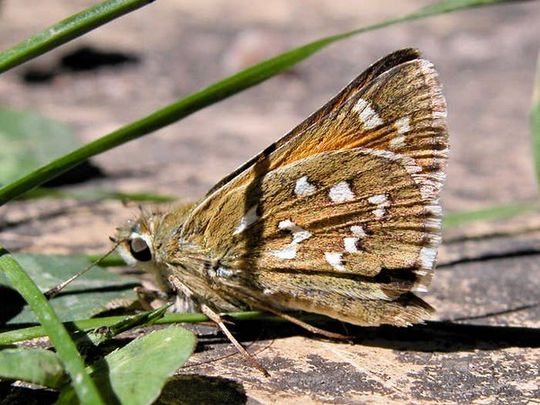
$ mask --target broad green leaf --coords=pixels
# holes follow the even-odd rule
[[[533,89],[533,93],[530,116],[530,122],[532,142],[535,168],[537,183],[540,184],[540,51],[537,60],[535,80]]]
[[[93,379],[100,388],[103,396],[108,403],[117,403],[135,405],[143,405],[150,404],[157,399],[168,378],[185,363],[195,349],[196,339],[191,331],[178,327],[171,327],[152,332],[133,341],[124,347],[108,355],[92,367],[91,375]],[[58,404],[74,404],[75,396],[72,388],[68,388],[60,394]]]
[[[0,53],[0,73],[4,72],[63,44],[88,32],[112,20],[139,8],[153,1],[154,0],[107,0],[92,6],[57,23],[47,28],[41,32]]]
[[[89,158],[176,122],[206,107],[240,92],[284,71],[328,46],[334,43],[362,33],[379,29],[392,25],[406,22],[441,14],[478,7],[503,3],[516,3],[516,0],[443,0],[431,6],[425,7],[406,15],[397,17],[347,32],[323,38],[283,53],[243,70],[236,74],[214,83],[149,115],[122,127],[71,152],[0,189],[0,206],[10,201],[69,170]]]
[[[94,383],[87,373],[82,358],[78,352],[75,344],[64,326],[60,321],[45,297],[31,279],[7,250],[0,246],[0,273],[6,276],[11,284],[22,296],[31,307],[55,348],[58,355],[71,379],[76,394],[82,404],[100,405],[104,403]]]
[[[48,350],[37,348],[8,348],[0,351],[0,378],[2,378],[25,381],[51,388],[58,388],[67,382],[67,378],[62,364],[56,353]]]
[[[65,125],[42,116],[32,111],[19,111],[0,109],[0,157],[0,184],[6,184],[20,177],[21,173],[26,173],[80,146],[72,131]]]
[[[132,287],[138,285],[137,279],[130,277],[122,277],[110,272],[103,268],[97,266],[76,280],[50,301],[52,306],[60,319],[66,321],[89,318],[105,310],[111,301],[119,299],[132,300],[137,299]],[[41,290],[45,291],[65,280],[88,265],[89,261],[84,257],[29,254],[15,254],[14,256]],[[19,314],[9,320],[8,324],[15,324],[36,322],[35,316],[29,307],[25,306]],[[0,274],[0,285],[10,286],[8,280]],[[0,295],[0,305],[6,306],[11,303],[2,302]]]

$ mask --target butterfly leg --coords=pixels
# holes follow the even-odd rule
[[[221,316],[206,305],[202,303],[201,307],[201,311],[211,320],[219,326],[222,331],[241,354],[256,368],[263,373],[266,377],[270,377],[269,372],[247,351],[236,339],[228,329],[225,324]]]
[[[266,311],[271,312],[280,317],[305,329],[312,333],[330,338],[330,339],[341,340],[350,340],[351,338],[350,336],[344,335],[337,333],[328,331],[314,326],[299,319],[287,314],[267,308],[265,308]]]
[[[169,301],[169,297],[167,293],[158,290],[154,290],[143,287],[135,287],[134,291],[137,296],[137,302],[141,307],[142,309],[147,311],[156,309],[156,305],[155,301],[158,300],[157,306],[163,305],[165,303]]]

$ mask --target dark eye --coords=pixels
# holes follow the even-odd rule
[[[152,256],[150,248],[145,240],[141,238],[134,238],[129,241],[130,253],[137,261],[144,262],[152,260]]]

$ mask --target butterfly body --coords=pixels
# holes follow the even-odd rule
[[[440,240],[441,216],[439,197],[444,177],[447,154],[446,107],[434,69],[416,50],[408,49],[390,55],[373,65],[332,100],[284,137],[221,181],[199,202],[164,212],[143,213],[140,219],[121,231],[117,238],[124,240],[120,250],[127,260],[156,274],[161,288],[178,292],[218,312],[254,308],[281,314],[293,310],[313,312],[358,325],[374,326],[382,324],[405,325],[423,321],[433,309],[413,293],[425,290],[431,279]]]

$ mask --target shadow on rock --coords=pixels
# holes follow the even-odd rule
[[[428,352],[452,352],[476,350],[491,350],[515,347],[525,347],[536,348],[540,347],[540,328],[480,325],[439,321],[434,321],[408,327],[381,326],[377,327],[360,327],[342,323],[320,317],[309,316],[306,320],[310,323],[321,328],[350,336],[351,343],[369,346],[390,348],[397,350],[408,350]],[[285,322],[238,322],[231,328],[238,339],[244,342],[288,337],[301,335],[316,338],[320,338],[300,328]],[[205,340],[201,338],[203,345]]]
[[[242,385],[232,380],[221,377],[216,377],[193,375],[178,375],[169,379],[155,405],[176,404],[197,404],[204,405],[223,404],[238,405],[247,403],[247,397],[244,389]]]

